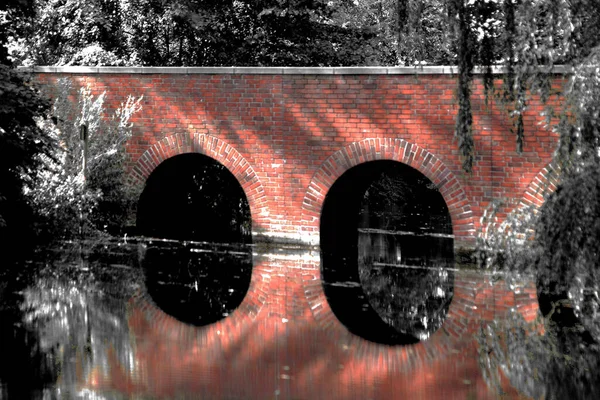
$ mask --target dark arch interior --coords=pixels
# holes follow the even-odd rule
[[[195,153],[175,156],[162,162],[151,174],[139,199],[136,227],[140,233],[145,236],[184,240],[226,243],[249,243],[251,239],[251,221],[249,205],[242,188],[235,177],[223,165],[207,156]]]
[[[453,239],[450,215],[443,198],[431,181],[415,169],[395,161],[373,161],[356,166],[345,173],[336,181],[325,198],[321,219],[322,276],[325,294],[336,317],[353,333],[370,341],[391,345],[417,343],[439,328],[446,316],[453,293],[453,274],[448,268],[454,265]]]
[[[170,315],[185,323],[201,326],[213,323],[226,317],[242,303],[250,285],[252,266],[251,242],[251,222],[249,206],[242,188],[234,176],[222,165],[209,157],[199,154],[185,154],[173,157],[161,163],[149,177],[138,204],[137,227],[141,234],[148,237],[175,239],[180,242],[168,242],[152,241],[146,244],[142,259],[147,291],[157,306]]]

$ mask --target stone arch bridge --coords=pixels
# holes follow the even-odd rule
[[[524,117],[526,135],[523,153],[518,154],[507,112],[495,103],[486,104],[481,78],[475,78],[472,97],[475,156],[472,173],[463,173],[455,133],[457,70],[447,67],[399,68],[183,68],[40,67],[34,69],[38,82],[51,86],[58,78],[69,77],[78,85],[89,85],[94,93],[106,92],[106,103],[114,109],[130,95],[143,96],[143,109],[133,117],[134,135],[127,148],[133,162],[128,166],[132,179],[142,184],[163,161],[183,153],[201,153],[221,163],[237,178],[249,202],[254,236],[301,244],[318,245],[321,213],[328,191],[347,170],[372,160],[393,160],[416,169],[438,188],[450,216],[455,249],[472,247],[485,208],[494,200],[507,199],[506,212],[520,204],[542,204],[545,184],[553,186],[551,158],[559,137],[544,126],[541,103],[532,100]],[[235,398],[235,389],[224,394],[216,383],[230,379],[251,388],[252,398],[270,398],[275,393],[287,398],[331,398],[331,384],[340,390],[340,398],[394,398],[393,392],[414,396],[409,386],[422,384],[425,397],[438,398],[444,393],[427,376],[459,367],[456,377],[475,366],[472,340],[465,335],[476,330],[478,322],[491,320],[516,307],[531,321],[537,313],[536,289],[530,285],[515,293],[500,287],[490,288],[482,277],[466,270],[455,273],[454,295],[445,324],[429,340],[403,347],[381,345],[352,336],[337,319],[323,292],[318,252],[295,259],[256,257],[248,294],[234,314],[210,326],[194,329],[165,314],[146,298],[132,299],[132,329],[153,330],[154,340],[168,340],[176,348],[200,348],[217,358],[241,345],[258,370],[268,370],[273,381],[246,375],[244,368],[218,369],[205,358],[193,368],[211,369],[213,382],[202,387],[211,395]],[[480,378],[472,388],[477,398],[489,397]],[[138,363],[150,362],[151,346],[139,356]],[[260,353],[268,341],[277,348]],[[367,370],[375,379],[361,379]],[[471,394],[460,382],[461,394]],[[355,366],[340,369],[352,359]],[[150,321],[160,321],[148,329]]]

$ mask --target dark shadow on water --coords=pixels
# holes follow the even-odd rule
[[[208,325],[226,317],[241,304],[249,288],[252,269],[252,254],[250,246],[234,246],[214,245],[194,246],[170,243],[165,245],[151,244],[146,251],[142,263],[147,291],[158,307],[168,314],[183,322],[198,326]]]
[[[321,218],[321,240],[323,285],[329,303],[335,315],[352,333],[374,342],[391,345],[404,345],[413,344],[425,339],[439,328],[445,319],[453,293],[453,272],[447,268],[453,266],[453,240],[449,213],[441,194],[424,175],[410,167],[393,161],[374,161],[351,168],[335,182],[326,197]]]

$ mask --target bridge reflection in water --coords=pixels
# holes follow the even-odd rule
[[[119,244],[110,256],[99,256],[92,251],[85,269],[71,267],[71,260],[63,258],[53,270],[43,269],[32,283],[18,290],[23,325],[37,340],[37,351],[42,354],[51,379],[46,383],[46,393],[60,393],[65,398],[94,395],[100,398],[300,399],[497,398],[497,390],[487,386],[478,365],[477,341],[473,335],[482,323],[502,320],[515,305],[531,319],[537,308],[534,289],[531,285],[516,291],[507,289],[503,284],[492,285],[482,274],[456,270],[454,280],[454,295],[442,325],[426,339],[414,344],[394,346],[372,342],[350,333],[331,311],[319,280],[320,258],[318,252],[279,248],[261,251],[258,247],[249,247],[253,264],[250,284],[240,304],[232,301],[222,317],[207,325],[191,324],[185,315],[169,315],[159,295],[148,290],[152,284],[148,269],[158,265],[145,258],[138,264],[136,246]],[[180,252],[188,252],[187,260],[195,259],[199,264],[224,260],[227,252],[239,260],[240,254],[230,247],[218,248],[214,245],[198,247],[178,244]],[[190,285],[183,285],[179,275],[179,299],[202,288],[202,273],[190,268]],[[4,392],[18,384],[0,376]],[[157,244],[140,245],[149,258]],[[517,391],[503,381],[507,393],[517,398]],[[224,277],[222,295],[230,293]],[[212,308],[195,310],[215,315]],[[77,275],[78,279],[64,279],[61,275]],[[10,343],[4,341],[2,351],[9,351]],[[193,314],[193,307],[188,307],[187,312]],[[7,288],[2,301],[7,301]],[[239,287],[234,278],[233,289]]]

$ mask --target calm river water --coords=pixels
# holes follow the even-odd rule
[[[519,293],[530,293],[519,287],[511,291],[498,279],[472,271],[457,271],[442,260],[411,267],[395,253],[386,258],[361,258],[358,274],[329,273],[329,277],[343,276],[320,283],[322,256],[318,250],[257,246],[228,246],[169,241],[112,241],[81,246],[68,244],[36,254],[29,262],[0,271],[0,399],[319,399],[401,399],[564,398],[599,398],[598,341],[576,322],[556,327],[550,319],[526,322],[519,312]],[[513,300],[504,308],[497,305],[508,297]],[[374,233],[372,242],[383,243]]]

